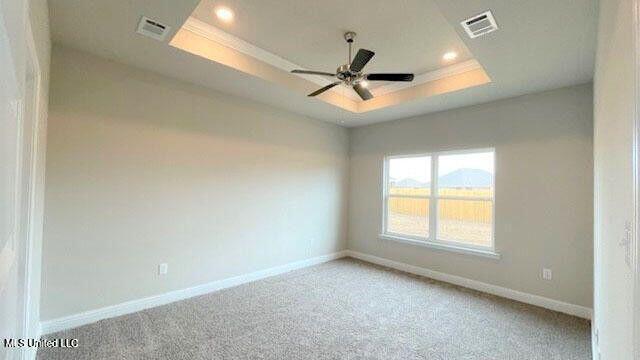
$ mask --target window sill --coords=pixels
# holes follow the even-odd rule
[[[463,254],[479,256],[494,259],[500,259],[501,255],[491,250],[478,249],[448,244],[437,243],[424,240],[419,240],[384,234],[379,234],[380,239],[393,241],[430,248],[440,250]]]

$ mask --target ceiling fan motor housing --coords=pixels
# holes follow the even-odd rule
[[[356,82],[362,78],[364,76],[360,73],[355,73],[350,70],[350,68],[349,64],[345,64],[338,67],[336,71],[336,77],[341,80],[345,81],[348,84],[352,84]]]
[[[349,68],[348,70],[348,65],[342,65],[337,68],[336,73],[337,78],[341,80],[346,80],[350,75]]]

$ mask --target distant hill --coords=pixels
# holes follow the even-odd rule
[[[486,187],[490,187],[492,184],[492,174],[487,171],[478,169],[462,168],[464,169],[459,169],[438,178],[438,187],[448,187],[452,188],[467,187],[471,188]]]
[[[472,188],[490,187],[492,184],[492,174],[484,170],[467,168],[463,168],[439,177],[438,184],[441,187],[456,188],[461,188],[465,187]],[[423,182],[410,178],[403,178],[405,179],[398,180],[392,179],[394,187],[403,188],[425,188],[430,186],[430,182]]]
[[[429,182],[421,182],[417,180],[410,178],[404,178],[404,179],[397,181],[395,181],[394,186],[394,187],[405,188],[425,188],[429,186]]]

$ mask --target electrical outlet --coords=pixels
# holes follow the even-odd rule
[[[543,279],[548,280],[552,280],[552,270],[547,268],[543,268],[542,271],[542,275]]]
[[[161,275],[166,275],[168,272],[168,264],[166,263],[162,263],[158,265],[158,274]]]

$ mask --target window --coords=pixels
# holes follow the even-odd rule
[[[420,157],[402,157],[390,159],[388,170],[388,180],[387,221],[387,232],[393,234],[404,235],[417,238],[429,238],[430,230],[429,222],[430,218],[430,200],[431,190],[429,185],[431,177],[431,159],[428,155]]]
[[[446,152],[406,156],[390,156],[385,159],[384,207],[383,236],[389,238],[462,249],[493,250],[494,194],[494,151],[490,150]]]

